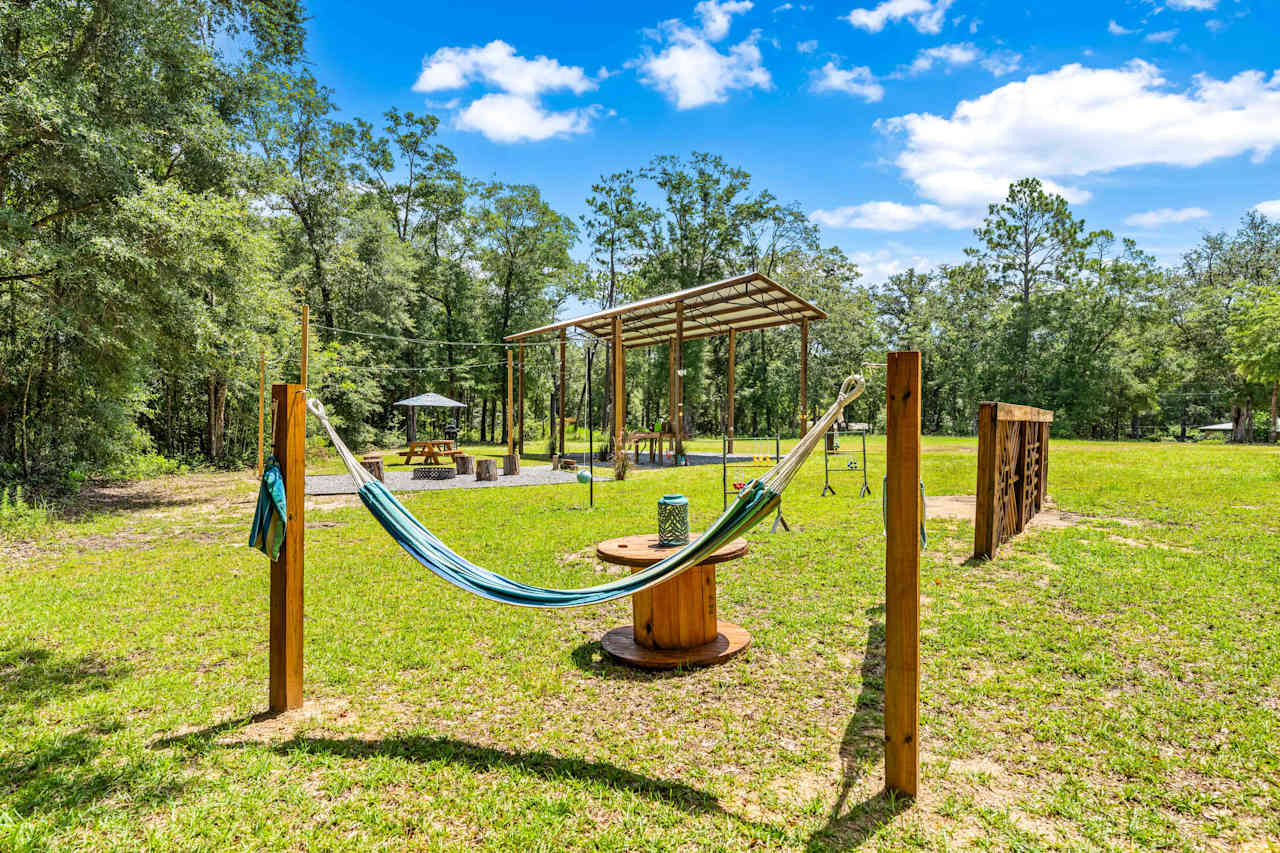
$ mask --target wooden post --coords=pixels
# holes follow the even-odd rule
[[[272,387],[274,420],[274,453],[281,468],[284,482],[287,513],[285,539],[277,560],[271,561],[270,576],[269,661],[269,708],[273,713],[301,707],[303,679],[303,601],[306,409],[303,394],[304,384],[277,384]]]
[[[566,355],[567,337],[566,330],[562,329],[560,335],[559,357],[560,361],[560,378],[558,400],[558,414],[559,452],[562,456],[566,454],[565,433],[565,399],[567,395],[566,362]]]
[[[800,402],[800,433],[804,434],[807,429],[808,405],[807,386],[809,319],[803,319],[801,323],[800,384],[799,392]]]
[[[674,429],[675,433],[675,450],[677,457],[684,452],[683,441],[684,402],[683,391],[683,378],[682,373],[684,369],[683,348],[684,309],[683,300],[676,304],[676,325],[675,384],[676,392]]]
[[[922,388],[920,351],[889,352],[887,380],[885,686],[884,716],[886,788],[915,798],[918,786],[919,612],[919,563],[920,527],[923,520],[920,496]]]
[[[978,448],[976,493],[974,557],[989,558],[993,556],[998,545],[997,536],[998,523],[995,515],[997,510],[996,487],[999,450],[997,445],[998,421],[998,402],[982,402],[980,406],[978,418]]]
[[[308,385],[308,361],[309,339],[309,306],[305,304],[302,307],[301,330],[300,378],[300,383],[305,389]]]
[[[515,415],[513,409],[515,401],[511,399],[512,393],[511,388],[513,367],[512,360],[516,356],[511,351],[511,347],[507,347],[507,455],[509,456],[516,452],[515,443],[516,436],[513,428],[512,419]]]
[[[671,432],[674,437],[676,427],[676,384],[677,380],[675,354],[675,341],[672,337],[668,343],[668,418]]]
[[[264,472],[264,459],[265,403],[265,352],[260,349],[260,382],[258,398],[259,407],[258,432],[258,453],[257,476],[261,478]]]
[[[614,382],[614,443],[615,453],[624,453],[622,436],[623,436],[626,412],[625,407],[626,398],[624,385],[625,381],[625,351],[623,346],[622,337],[621,316],[614,315],[612,323],[612,335]]]
[[[735,388],[735,365],[736,343],[736,330],[730,329],[728,335],[727,393],[727,399],[726,403],[727,409],[726,426],[727,452],[733,453],[734,449]]]
[[[1280,381],[1273,382],[1273,389],[1271,397],[1269,439],[1271,444],[1275,444],[1277,440],[1277,396],[1280,391]]]
[[[518,346],[518,392],[517,415],[517,437],[516,452],[522,456],[524,447],[525,417],[525,360],[524,345],[522,341]]]

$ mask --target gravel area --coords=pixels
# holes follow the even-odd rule
[[[576,482],[576,472],[554,471],[548,466],[531,466],[522,464],[520,473],[509,476],[499,475],[495,481],[476,481],[474,474],[460,475],[450,480],[413,480],[411,470],[387,471],[385,485],[393,492],[448,489],[540,485]],[[356,490],[350,477],[345,474],[335,475],[314,475],[306,478],[306,495],[329,495],[354,494]]]

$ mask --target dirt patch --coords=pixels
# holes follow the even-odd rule
[[[969,495],[926,496],[926,518],[963,520],[973,523],[976,512],[976,496]],[[1067,528],[1086,522],[1089,517],[1073,513],[1061,512],[1050,504],[1044,507],[1027,525],[1027,529],[1042,528]]]

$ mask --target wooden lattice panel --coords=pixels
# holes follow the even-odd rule
[[[1048,427],[1054,413],[1036,408],[1000,403],[982,403],[980,407],[977,500],[975,516],[975,557],[991,557],[1000,544],[1020,532],[1043,505],[1048,451]]]

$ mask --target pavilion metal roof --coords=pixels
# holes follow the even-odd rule
[[[506,340],[517,341],[574,327],[600,338],[612,338],[614,317],[620,318],[623,345],[627,347],[647,346],[669,342],[676,334],[678,305],[683,304],[683,338],[687,340],[727,334],[731,330],[742,332],[799,323],[803,320],[824,320],[828,315],[816,306],[760,273],[755,272],[646,299],[509,335]]]

